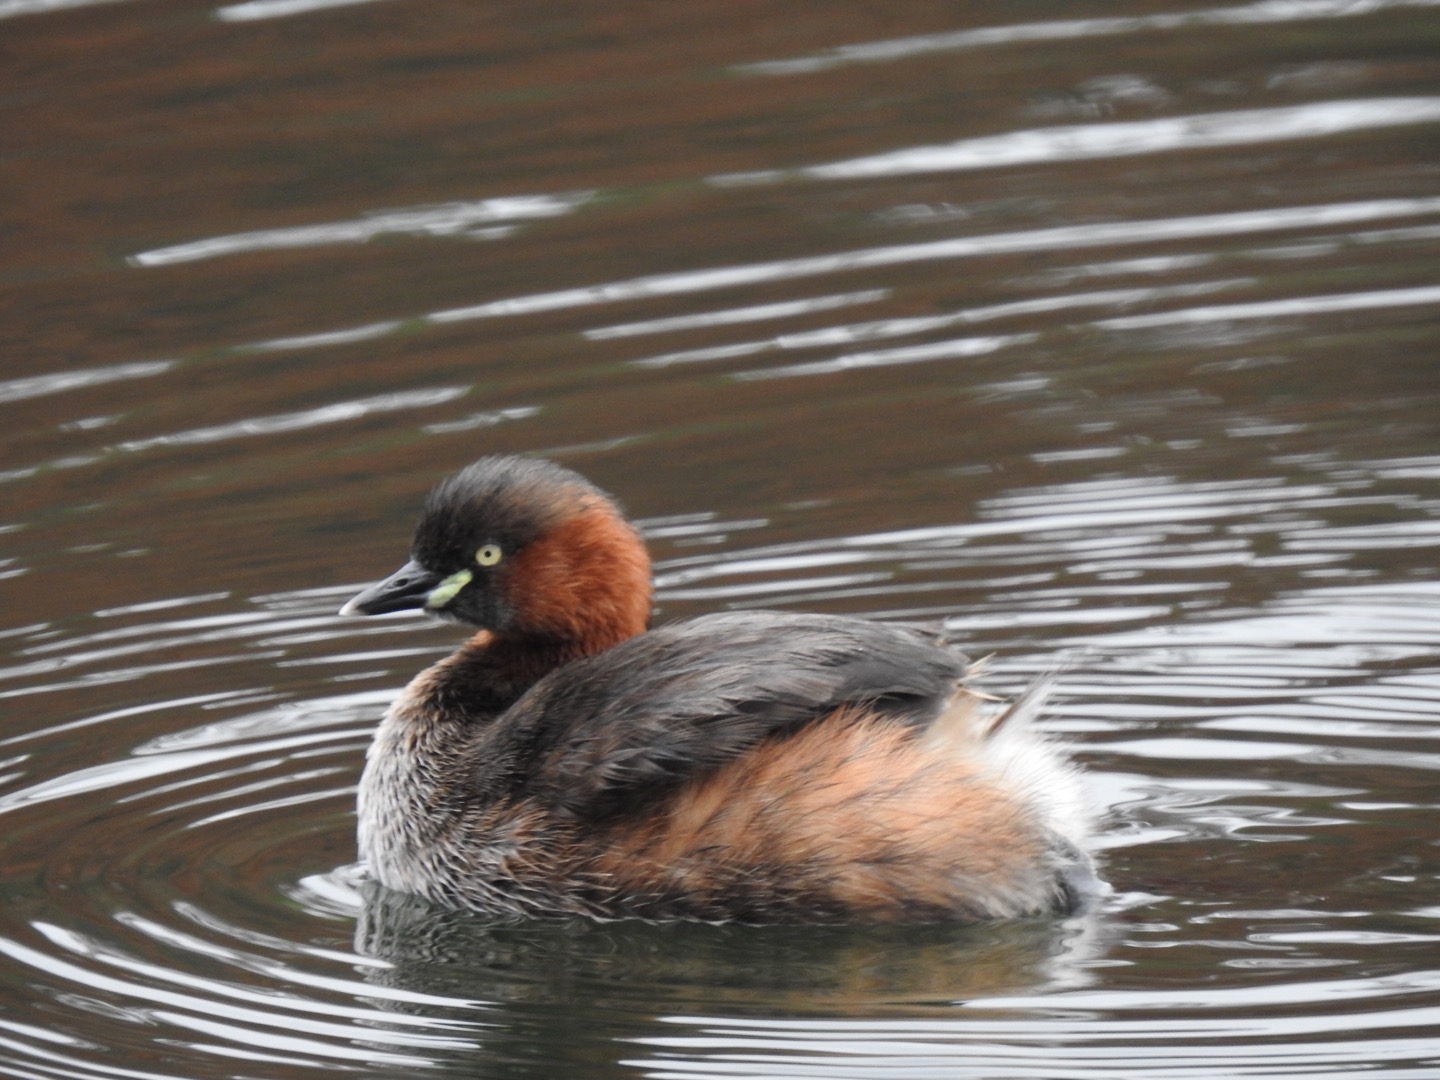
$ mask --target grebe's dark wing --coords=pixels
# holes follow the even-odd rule
[[[662,627],[552,673],[534,687],[499,721],[523,744],[525,787],[582,817],[605,816],[656,796],[677,783],[730,761],[769,736],[794,731],[844,705],[861,705],[922,723],[935,718],[953,696],[969,665],[964,656],[943,646],[934,632],[918,627],[828,616],[764,612],[738,612],[707,616]]]

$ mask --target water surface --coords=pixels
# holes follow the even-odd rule
[[[1,0],[4,207],[0,209],[0,802],[8,899],[0,923],[0,1070],[21,1077],[298,1077],[333,1073],[556,1077],[1431,1077],[1440,1073],[1440,862],[1434,825],[1440,764],[1440,13],[1433,2],[866,4],[532,4]],[[644,527],[657,560],[661,619],[742,606],[943,619],[991,664],[986,688],[1003,695],[1060,668],[1050,725],[1089,768],[1113,902],[1084,919],[967,928],[763,928],[490,922],[375,893],[353,871],[353,790],[373,723],[410,674],[455,646],[455,630],[406,618],[342,621],[333,612],[361,584],[399,565],[422,493],[442,474],[486,452],[545,453],[614,490]]]

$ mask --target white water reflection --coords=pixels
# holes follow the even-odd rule
[[[1125,220],[985,234],[722,267],[672,272],[526,295],[326,331],[233,345],[231,352],[333,347],[386,337],[417,321],[441,325],[469,321],[516,317],[714,291],[938,261],[1254,235],[1295,230],[1322,230],[1400,218],[1424,217],[1440,213],[1440,197],[1362,201],[1142,220]],[[869,302],[884,289],[868,290],[595,328],[585,333],[593,340],[774,318]],[[1138,272],[1159,273],[1201,265],[1214,259],[1210,254],[1192,254],[1110,261],[1086,267],[1044,272],[1035,282],[1061,284],[1080,277]],[[646,366],[738,357],[765,350],[766,342],[719,346],[649,359]],[[1337,240],[1395,239],[1399,233],[1440,228],[1428,225],[1342,234]],[[27,380],[16,380],[11,389],[20,395],[66,388],[73,375],[48,376],[33,392]],[[1020,305],[1051,305],[1057,309],[1071,302],[1062,298],[1052,301],[1023,301],[992,307],[992,316],[1022,312]],[[161,372],[163,367],[136,364],[101,371],[120,371],[122,378]],[[1415,303],[1430,303],[1429,291],[1395,290]],[[1229,281],[1177,287],[1200,290],[1225,287]],[[986,317],[986,309],[974,309],[960,320]],[[1073,302],[1084,305],[1096,294],[1082,294]],[[1392,301],[1383,301],[1359,306],[1389,306]],[[905,320],[887,320],[891,325],[904,326]]]
[[[1211,306],[1098,320],[1095,325],[1108,329],[1139,329],[1191,324],[1205,324],[1234,320],[1264,319],[1300,315],[1311,315],[1382,308],[1440,304],[1440,286],[1403,289],[1304,297]]]
[[[94,387],[112,382],[149,377],[165,373],[176,365],[174,360],[126,363],[105,367],[51,373],[0,381],[0,404],[77,389]]]
[[[1016,301],[975,307],[933,316],[900,317],[785,334],[764,340],[669,353],[631,361],[638,367],[662,367],[748,355],[766,351],[830,347],[914,335],[947,328],[995,320],[1030,316],[1087,307],[1123,307],[1180,297],[1192,297],[1252,284],[1252,278],[1234,278],[1216,281],[1170,286],[1105,290]],[[773,370],[768,375],[809,373],[808,366]],[[763,373],[745,373],[740,377],[766,377]]]
[[[557,217],[571,212],[594,197],[592,191],[557,195],[512,196],[372,212],[352,220],[231,234],[139,253],[128,258],[132,265],[146,267],[164,266],[250,252],[308,248],[330,245],[364,243],[384,235],[444,237],[458,236],[473,239],[489,239],[508,234],[517,222]]]
[[[1046,41],[1068,40],[1216,26],[1247,26],[1302,21],[1362,17],[1394,9],[1440,7],[1439,0],[1262,0],[1253,4],[1170,13],[1036,22],[921,35],[842,46],[805,57],[738,65],[736,71],[764,75],[804,74],[850,63],[872,63],[902,60],[925,54]]]
[[[878,302],[891,296],[890,289],[873,289],[858,292],[838,294],[649,320],[590,329],[583,333],[588,340],[599,340],[680,331],[774,319],[780,319],[851,306]]]
[[[306,14],[315,11],[377,2],[377,0],[251,0],[247,2],[217,8],[214,13],[217,19],[224,22],[244,22]]]
[[[910,244],[880,246],[832,254],[644,276],[615,282],[527,295],[434,312],[423,318],[439,324],[534,314],[650,298],[707,292],[721,289],[930,261],[1243,235],[1298,229],[1316,229],[1440,213],[1440,197],[1389,199],[1142,220],[1130,220],[1017,231]]]
[[[71,455],[20,468],[0,471],[0,483],[27,480],[49,470],[81,468],[98,464],[118,453],[139,453],[163,447],[184,447],[306,430],[402,410],[431,408],[459,399],[470,392],[471,386],[445,386],[380,394],[366,398],[340,401],[304,410],[241,419],[226,423],[172,432],[120,442],[98,448],[95,452]],[[519,407],[476,413],[449,426],[443,423],[432,428],[436,433],[489,426],[505,421],[526,418],[538,412],[537,407]],[[59,376],[19,381],[41,385],[21,397],[111,381],[107,376],[91,380]],[[120,369],[100,369],[104,376],[122,369],[147,369],[116,377],[135,377],[165,372],[175,365],[174,361],[156,365],[122,365]],[[266,346],[260,345],[236,351],[258,351]],[[89,376],[96,373],[87,372],[74,375]]]
[[[937,172],[951,172],[1092,159],[1121,157],[1334,136],[1348,132],[1431,123],[1440,120],[1440,97],[1414,97],[1322,102],[1296,106],[1222,112],[1145,120],[1040,128],[962,140],[946,145],[918,147],[799,169],[715,176],[710,182],[722,185],[785,180],[798,177],[827,180],[846,180]]]
[[[469,391],[469,387],[453,386],[379,395],[369,398],[335,403],[308,410],[262,417],[249,418],[231,423],[187,430],[118,444],[116,450],[131,452],[148,450],[156,447],[198,445],[236,438],[276,434],[361,418],[375,414],[405,409],[430,407],[457,399]]]
[[[879,368],[940,360],[975,357],[1034,342],[1040,336],[1034,332],[1017,334],[970,337],[896,348],[843,354],[826,360],[778,367],[754,369],[734,374],[735,379],[746,381],[832,373],[842,371]]]
[[[492,427],[504,423],[532,418],[541,411],[540,406],[514,406],[492,410],[483,410],[455,420],[437,422],[424,425],[422,429],[431,434],[449,434]]]
[[[948,525],[663,559],[656,579],[662,602],[751,607],[877,604],[868,614],[883,618],[939,618],[979,650],[1012,638],[1017,630],[1045,634],[1053,643],[1031,666],[1054,664],[1054,642],[1088,653],[1081,667],[1110,674],[1091,691],[1067,682],[1066,693],[1096,701],[1065,708],[1069,717],[1102,717],[1114,709],[1117,691],[1194,704],[1142,708],[1148,722],[1183,715],[1199,718],[1301,715],[1310,718],[1363,711],[1366,718],[1422,719],[1426,675],[1400,674],[1394,688],[1380,682],[1319,698],[1304,694],[1296,682],[1348,677],[1379,662],[1414,662],[1440,640],[1432,588],[1402,597],[1392,588],[1342,587],[1313,589],[1267,601],[1260,610],[1226,610],[1226,597],[1238,574],[1308,573],[1353,561],[1372,531],[1387,540],[1440,546],[1440,531],[1414,500],[1331,484],[1301,484],[1273,478],[1230,483],[1133,480],[1038,487],[983,503],[976,520]],[[1359,511],[1388,520],[1373,530],[1324,524]],[[1331,545],[1322,540],[1333,528],[1342,538]],[[1234,699],[1238,706],[1226,712],[1215,703]],[[1151,746],[1147,753],[1183,757]],[[1391,524],[1397,511],[1411,520]],[[1114,628],[1145,623],[1131,632]]]
[[[55,12],[76,8],[119,2],[119,0],[0,0],[0,18]]]
[[[238,347],[238,351],[268,352],[320,348],[351,344],[378,339],[398,331],[403,327],[403,320],[387,320],[379,322],[333,331],[282,337],[261,341]]]
[[[1197,268],[1214,263],[1216,256],[1208,254],[1188,254],[1190,255],[1160,256],[1115,260],[1042,270],[1017,280],[1016,283],[1040,287],[1063,287],[1084,279],[1136,275],[1156,275]]]

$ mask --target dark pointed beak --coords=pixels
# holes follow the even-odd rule
[[[410,561],[386,579],[363,590],[340,609],[340,615],[375,615],[399,611],[423,609],[430,592],[443,581],[441,576]]]

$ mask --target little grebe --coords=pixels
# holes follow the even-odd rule
[[[371,746],[359,789],[359,850],[380,884],[442,903],[510,915],[572,913],[722,921],[973,920],[1068,913],[1097,890],[1083,844],[1086,820],[1074,770],[1031,726],[1043,693],[1034,691],[992,716],[963,685],[970,665],[931,629],[835,616],[749,611],[702,616],[651,630],[651,566],[643,541],[612,499],[572,471],[538,460],[492,456],[446,479],[429,496],[414,538],[410,563],[345,604],[341,614],[377,614],[417,608],[479,629],[459,650],[420,674],[389,710]]]

